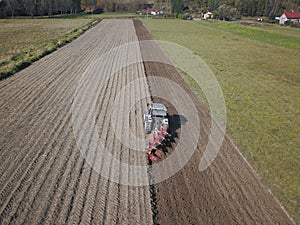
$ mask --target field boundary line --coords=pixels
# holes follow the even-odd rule
[[[228,139],[230,143],[233,147],[238,153],[241,157],[246,163],[249,168],[254,174],[261,182],[261,185],[263,185],[280,207],[286,215],[289,218],[293,225],[297,225],[293,218],[290,216],[284,207],[274,195],[270,188],[264,183],[262,177],[258,174],[254,168],[248,161],[244,155],[242,154],[238,148],[234,143],[232,139],[228,136],[227,140]]]

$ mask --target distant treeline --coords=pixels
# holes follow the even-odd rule
[[[209,11],[219,13],[234,13],[239,16],[267,16],[271,18],[281,14],[285,11],[300,11],[300,0],[0,0],[0,17],[31,16],[47,16],[51,17],[58,14],[75,14],[83,11],[92,13],[113,12],[134,12],[146,9],[156,8],[165,9],[165,12],[169,13],[173,12],[177,13],[184,12],[197,13]]]
[[[242,16],[267,16],[271,18],[273,18],[276,16],[280,16],[283,12],[288,11],[299,11],[300,9],[300,0],[199,0],[202,2],[210,2],[209,6],[208,4],[208,9],[212,11],[216,11],[217,10],[221,7],[225,5],[229,6],[236,9],[238,13]]]
[[[0,17],[4,17],[27,16],[32,16],[30,17],[39,16],[47,16],[51,17],[58,14],[78,14],[81,10],[81,0],[0,0]]]

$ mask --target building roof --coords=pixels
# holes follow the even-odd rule
[[[285,12],[284,14],[286,15],[287,19],[300,19],[300,12]]]

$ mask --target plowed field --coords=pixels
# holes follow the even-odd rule
[[[179,75],[174,66],[153,62],[143,62],[143,57],[147,54],[155,54],[160,57],[166,57],[158,45],[140,47],[137,43],[120,51],[111,50],[128,43],[135,43],[139,40],[148,40],[152,38],[140,21],[110,19],[103,21],[76,40],[6,80],[0,82],[0,162],[0,224],[194,224],[294,224],[277,201],[262,183],[260,179],[239,153],[229,139],[225,138],[221,151],[212,165],[202,173],[198,171],[199,163],[208,139],[211,119],[208,113]],[[200,129],[200,137],[197,150],[187,165],[174,176],[155,185],[131,186],[126,184],[133,180],[138,181],[143,184],[150,179],[154,179],[146,169],[148,164],[145,152],[135,151],[123,144],[123,139],[129,139],[126,127],[139,137],[144,139],[142,114],[151,94],[165,95],[175,99],[179,103],[186,104],[176,92],[169,87],[162,87],[154,81],[161,77],[174,81],[190,96],[197,108],[201,124]],[[78,139],[81,133],[89,134],[89,126],[94,124],[106,150],[118,161],[135,166],[144,166],[138,172],[122,171],[123,167],[110,158],[93,151],[92,143],[88,142],[86,151],[82,152]],[[82,90],[87,94],[99,86],[99,92],[91,97],[95,104],[95,121],[90,123],[89,113],[92,109],[82,106],[82,114],[75,115],[81,118],[74,128],[74,105],[79,87],[84,82],[93,82],[91,89]],[[119,109],[130,109],[128,122],[112,116],[113,104],[117,104]],[[177,141],[183,136],[187,139],[194,134],[186,132],[185,124],[176,124],[174,119],[171,129],[178,134]],[[122,135],[121,139],[114,135],[114,129],[110,122],[112,118],[117,121],[116,127]],[[136,82],[119,98],[118,93],[132,81]],[[106,178],[97,173],[108,164],[108,173]],[[100,72],[96,69],[103,56],[106,63]],[[171,117],[177,113],[170,102],[165,102],[170,110]],[[121,65],[127,65],[115,71],[111,77],[105,76]],[[141,141],[135,148],[140,149],[144,147]],[[159,98],[152,96],[153,101],[163,101]],[[91,77],[82,78],[83,73],[88,76],[91,72]],[[172,148],[164,157],[168,157],[172,152]]]
[[[106,224],[152,224],[152,218],[149,187],[131,187],[111,182],[99,175],[84,159],[76,144],[72,126],[72,103],[76,89],[83,73],[93,61],[112,49],[126,43],[137,41],[136,35],[132,20],[104,20],[97,26],[73,42],[41,60],[0,84],[1,124],[1,134],[0,141],[1,145],[0,192],[0,224],[77,224],[81,223]],[[119,88],[131,80],[137,79],[144,76],[143,65],[136,63],[121,71],[106,83],[105,92],[99,93],[97,104],[97,126],[99,135],[107,135],[105,144],[109,151],[121,160],[128,161],[133,164],[148,164],[144,153],[140,154],[130,151],[119,144],[111,134],[112,130],[109,126],[110,114],[108,110],[111,106]],[[131,116],[135,124],[135,133],[143,134],[142,111],[146,104],[146,99],[136,106],[136,115]],[[143,91],[149,91],[145,83],[140,83],[134,91],[138,95]],[[128,60],[117,56],[108,59],[112,66],[118,60]],[[129,52],[134,57],[140,57],[140,50]],[[125,104],[131,100],[129,95],[121,104]],[[147,179],[147,170],[143,175]],[[112,169],[110,176],[115,176]]]

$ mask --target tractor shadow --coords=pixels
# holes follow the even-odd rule
[[[180,129],[188,120],[182,115],[174,114],[172,115],[168,115],[169,124],[169,128],[168,131],[170,135],[167,137],[165,142],[163,146],[162,144],[162,150],[164,154],[166,154],[170,151],[168,150],[174,147],[173,145],[176,144],[176,139],[179,139],[180,133]]]
[[[183,115],[179,115],[175,114],[174,115],[170,115],[168,116],[169,122],[169,130],[170,134],[174,134],[178,133],[178,131],[182,126],[183,125],[188,121]]]

